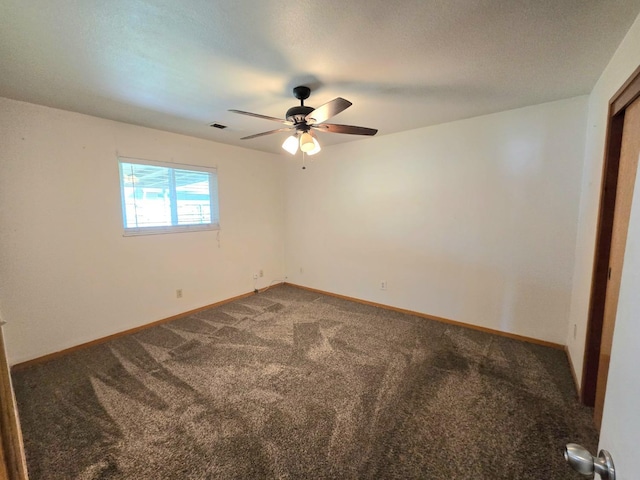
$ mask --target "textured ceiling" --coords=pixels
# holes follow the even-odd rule
[[[381,135],[588,93],[639,12],[640,0],[403,0],[215,0],[1,0],[0,5],[0,95],[11,98],[280,154],[285,133],[243,141],[240,137],[279,127],[275,122],[237,115],[226,111],[233,108],[282,118],[288,108],[298,104],[290,90],[299,83],[314,89],[307,104],[316,107],[340,95],[355,104],[330,121],[376,128]],[[319,133],[322,146],[364,137]],[[207,125],[215,121],[229,126],[218,131]]]

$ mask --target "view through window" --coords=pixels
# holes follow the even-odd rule
[[[217,172],[215,168],[173,164],[126,158],[119,158],[123,218],[125,235],[133,235],[215,229],[219,228],[219,220],[217,186]]]

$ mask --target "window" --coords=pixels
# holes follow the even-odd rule
[[[125,236],[215,229],[219,229],[219,220],[217,186],[217,172],[215,168],[173,164],[120,157],[119,162],[123,220]]]

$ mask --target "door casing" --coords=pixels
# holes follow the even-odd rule
[[[602,343],[603,324],[608,280],[616,196],[624,122],[626,108],[640,96],[640,65],[616,93],[609,102],[603,170],[595,251],[584,358],[580,398],[585,405],[594,406],[598,388],[605,388],[605,384],[598,386],[598,373]]]

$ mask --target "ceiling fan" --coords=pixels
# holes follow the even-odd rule
[[[285,125],[285,127],[244,137],[240,140],[246,140],[281,132],[294,132],[291,136],[286,139],[282,146],[288,153],[295,154],[299,147],[301,151],[309,155],[313,155],[320,151],[320,146],[313,132],[315,130],[331,133],[336,133],[373,136],[377,133],[377,129],[356,126],[326,123],[327,120],[343,111],[353,104],[347,100],[340,97],[334,99],[317,108],[305,106],[303,101],[310,97],[311,90],[307,86],[298,86],[293,89],[294,96],[300,100],[300,106],[291,107],[286,113],[285,120],[259,114],[234,109],[228,110],[232,112],[278,122]]]

